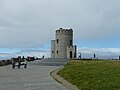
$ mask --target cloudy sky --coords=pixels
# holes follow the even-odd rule
[[[84,57],[91,57],[93,53],[96,53],[98,57],[115,58],[117,58],[120,54],[120,4],[120,0],[0,0],[0,58],[13,57],[14,57],[18,55],[26,55],[24,56],[31,55],[41,57],[43,54],[47,56],[45,57],[50,57],[50,40],[55,38],[55,30],[62,27],[63,28],[72,28],[74,31],[74,44],[78,45],[78,53],[80,52],[82,53]]]

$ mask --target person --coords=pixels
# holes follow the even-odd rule
[[[42,57],[44,60],[44,55]]]
[[[96,58],[95,52],[94,54],[94,58]]]
[[[26,58],[23,56],[22,59],[23,60]]]
[[[18,60],[18,68],[20,68],[21,62],[21,57],[19,57]]]
[[[13,58],[12,60],[12,67],[14,70],[15,66],[15,62]]]
[[[27,68],[27,61],[28,60],[24,59],[24,68]]]
[[[81,59],[81,53],[79,53],[79,59]]]

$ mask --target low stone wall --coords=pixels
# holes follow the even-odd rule
[[[11,60],[1,60],[0,62],[0,66],[3,66],[11,64]]]

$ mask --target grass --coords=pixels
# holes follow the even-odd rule
[[[120,90],[120,61],[99,61],[101,60],[97,61],[98,60],[94,61],[79,61],[71,60],[73,61],[69,61],[62,70],[59,71],[58,74],[59,75],[68,81],[75,85],[81,90]]]

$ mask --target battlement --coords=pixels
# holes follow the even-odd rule
[[[67,46],[67,48],[76,48],[78,46],[75,45],[73,46]]]
[[[72,35],[73,34],[73,30],[70,28],[71,29],[66,29],[58,28],[60,29],[56,30],[56,35],[63,35],[61,34],[66,35],[64,34],[68,35]]]

